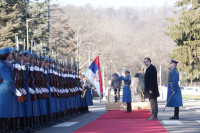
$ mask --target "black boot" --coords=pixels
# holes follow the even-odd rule
[[[179,107],[175,107],[174,112],[174,116],[169,119],[179,119]]]
[[[127,109],[126,113],[131,112],[132,111],[131,107],[131,103],[127,103]]]

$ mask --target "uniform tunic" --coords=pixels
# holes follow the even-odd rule
[[[16,109],[15,114],[16,112],[16,117],[23,117],[24,113],[24,107],[22,102],[18,102],[18,98],[19,97],[15,96],[15,101]],[[20,67],[21,62],[19,60],[17,64],[14,64],[14,68],[19,70],[16,72],[18,72],[18,76],[20,77],[17,77],[21,80],[22,79],[21,74],[21,65]]]
[[[91,92],[91,88],[87,86],[85,86],[85,88],[87,91],[86,90],[86,94],[85,98],[86,96],[87,105],[89,106],[93,105],[93,102],[92,98],[93,100]]]
[[[129,74],[127,77],[120,76],[120,78],[124,81],[123,94],[123,102],[130,103],[131,103],[132,99],[131,98],[131,88],[130,90],[131,78]]]
[[[49,91],[49,101],[50,113],[55,113],[56,112],[54,102],[54,100],[52,96],[51,87],[49,84],[50,81],[49,72],[50,71],[46,70],[47,73],[46,74],[47,88]]]
[[[39,116],[40,114],[39,105],[39,101],[38,101],[36,93],[32,95],[35,95],[35,100],[33,101],[32,102],[33,111],[32,109],[33,113],[32,111],[33,115],[34,116]],[[34,74],[32,75],[33,77],[32,81],[33,80],[32,86],[33,88],[31,89],[36,90],[35,82],[33,81],[35,81],[34,72],[31,72]],[[31,71],[36,71],[35,66],[31,65],[30,70]]]
[[[28,99],[29,100],[24,102],[25,106],[25,116],[28,117],[32,116],[33,115],[32,112],[32,108],[31,93],[29,91],[29,79],[30,81],[29,73],[30,69],[29,71],[29,65],[27,62],[25,65],[26,70],[25,68],[25,88],[27,92]]]
[[[15,103],[16,98],[15,94],[16,90],[13,75],[13,73],[10,66],[9,65],[7,61],[3,60],[1,60],[0,63],[0,81],[1,79],[0,86],[0,118],[14,118],[16,116],[15,111],[15,106],[16,108]]]
[[[171,99],[167,105],[167,107],[178,107],[183,106],[182,99],[181,90],[178,83],[179,81],[179,73],[176,67],[174,68],[169,72],[168,81],[168,88],[167,101],[168,101],[170,97],[174,90],[175,94],[174,94]]]

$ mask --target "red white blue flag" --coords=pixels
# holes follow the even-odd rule
[[[86,71],[84,75],[85,75],[96,88],[97,92],[99,95],[103,93],[102,82],[101,73],[100,66],[99,57],[98,55]]]

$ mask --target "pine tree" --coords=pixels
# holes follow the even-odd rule
[[[3,0],[0,0],[0,47],[11,46],[15,45],[14,44],[15,34],[17,34],[19,29],[19,19],[18,21],[19,16],[20,15],[18,15],[20,11],[19,12],[18,5],[14,2],[7,2]]]
[[[35,1],[23,0],[0,0],[0,24],[1,22],[0,29],[0,48],[2,47],[9,46],[13,47],[15,42],[15,35],[18,35],[19,39],[19,44],[23,46],[23,40],[27,38],[26,31],[26,20],[31,20],[29,19],[33,20],[29,22],[29,44],[31,39],[35,40],[38,43],[46,43],[47,41],[47,16],[46,18],[47,10],[47,2],[45,1],[41,3],[36,0]]]
[[[40,43],[47,44],[48,40],[47,41],[48,37],[48,33],[47,20],[47,10],[48,2],[44,1],[46,2],[40,2],[42,3],[36,2],[32,2],[29,4],[29,8],[28,12],[30,15],[31,22],[30,20],[29,25],[29,43],[30,41],[31,40],[35,40],[38,44]]]
[[[177,46],[175,50],[174,50],[172,54],[172,58],[176,59],[180,62],[179,63],[178,67],[180,71],[182,71],[184,80],[192,82],[193,81],[199,81],[200,71],[200,20],[200,1],[198,0],[180,0],[176,2],[177,11],[173,13],[175,13],[177,17],[175,18],[168,18],[167,20],[171,22],[174,25],[169,26],[167,32],[165,33],[169,36],[176,42]]]

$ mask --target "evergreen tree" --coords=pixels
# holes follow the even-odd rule
[[[172,58],[176,59],[180,62],[179,63],[178,67],[180,71],[182,71],[184,80],[192,82],[193,81],[199,81],[200,71],[200,20],[200,0],[180,0],[176,2],[177,11],[173,13],[175,13],[177,17],[173,18],[168,18],[167,20],[171,22],[174,25],[169,26],[167,32],[165,33],[169,36],[176,42],[177,46],[175,50],[173,50],[172,57]]]
[[[28,19],[29,29],[28,33],[29,37],[29,45],[31,39],[35,40],[38,43],[46,43],[47,39],[47,16],[46,18],[47,10],[47,3],[46,1],[42,2],[37,2],[37,0],[33,1],[25,0],[0,0],[0,14],[1,12],[0,19],[0,24],[1,22],[0,29],[0,48],[2,47],[9,46],[14,47],[15,35],[18,35],[19,39],[19,44],[23,45],[23,40],[27,38],[26,31],[26,22]]]
[[[18,33],[19,27],[19,19],[18,21],[19,16],[20,15],[18,15],[20,11],[19,12],[18,4],[16,2],[12,1],[8,1],[0,0],[0,32],[0,47],[11,46],[15,45],[14,44],[15,37],[13,36]]]

